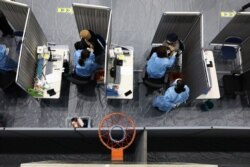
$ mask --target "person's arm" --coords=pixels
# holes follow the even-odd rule
[[[175,62],[176,58],[176,56],[177,52],[173,52],[169,59],[169,67],[168,65],[169,68],[172,67]]]
[[[82,53],[80,52],[82,51],[79,50],[75,51],[73,59],[73,64],[75,67],[78,63],[78,62],[80,55],[78,55]]]
[[[174,86],[170,87],[169,87],[165,93],[164,96],[164,101],[168,102],[170,104],[168,105],[172,105],[170,106],[174,108],[178,106],[174,103],[173,99],[174,93],[173,95],[173,90],[171,89],[174,89]]]

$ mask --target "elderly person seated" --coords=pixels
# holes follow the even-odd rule
[[[75,43],[75,48],[76,50],[80,50],[88,48],[92,48],[94,50],[94,54],[97,56],[101,55],[104,52],[105,48],[105,41],[102,36],[98,35],[100,34],[95,34],[93,31],[84,29],[80,31],[80,33],[81,41]]]

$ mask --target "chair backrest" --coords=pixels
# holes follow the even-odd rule
[[[91,80],[91,77],[87,78],[82,78],[78,77],[73,74],[72,74],[68,76],[67,75],[66,79],[73,83],[77,85],[84,85],[88,84]]]
[[[233,36],[229,36],[231,37],[227,37],[225,40],[225,43],[237,44],[241,44],[242,40],[240,37]]]
[[[4,89],[8,88],[11,84],[15,82],[16,72],[14,71],[7,71],[5,72],[0,72],[0,88]]]

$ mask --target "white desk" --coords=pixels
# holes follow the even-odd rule
[[[209,90],[206,94],[203,94],[197,97],[196,99],[219,99],[220,97],[220,93],[218,84],[218,80],[216,70],[214,59],[213,52],[211,51],[205,51],[204,53],[204,57],[207,63],[211,63],[212,65],[212,67],[207,67],[208,72],[208,76],[211,84],[211,88]]]
[[[112,67],[113,62],[113,58],[110,58],[108,55],[108,69],[106,73],[107,81],[107,85],[117,85],[119,86],[119,90],[118,91],[119,95],[117,96],[107,96],[108,99],[133,99],[133,73],[134,52],[132,47],[125,47],[129,49],[129,53],[128,55],[124,54],[123,66],[122,64],[121,69],[120,75],[121,73],[120,80],[120,84],[114,84],[114,80],[110,75],[110,70]],[[126,96],[127,95],[123,94],[129,91],[132,91],[132,92],[130,95]]]
[[[61,57],[56,60],[58,61],[53,61],[52,64],[53,65],[52,72],[49,76],[45,75],[45,77],[49,86],[49,89],[44,89],[43,93],[43,97],[38,97],[36,98],[51,99],[56,99],[60,98],[61,83],[62,77],[62,72],[64,71],[63,67],[63,63],[65,59],[67,61],[69,58],[69,50],[68,46],[62,45],[51,46],[51,52],[53,56],[56,56]],[[54,89],[54,90],[56,94],[51,96],[46,92],[50,89]],[[46,65],[43,71],[44,75],[46,70]],[[47,61],[44,62],[47,63]]]

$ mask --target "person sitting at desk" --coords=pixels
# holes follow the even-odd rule
[[[167,89],[164,95],[156,97],[153,102],[153,106],[161,111],[166,112],[170,112],[172,108],[178,107],[180,104],[185,103],[189,96],[189,87],[183,83],[182,79],[176,79],[172,86]]]
[[[106,46],[105,41],[99,34],[95,34],[93,31],[84,29],[80,33],[81,41],[75,43],[75,49],[78,50],[80,49],[81,50],[88,48],[90,48],[94,49],[94,54],[97,56],[101,55],[103,52],[104,54],[105,44]]]
[[[75,51],[74,56],[74,73],[78,76],[85,78],[87,78],[91,76],[93,72],[97,70],[99,67],[99,65],[95,63],[95,56],[93,52],[91,52],[87,49],[83,50],[79,50]]]
[[[158,79],[164,78],[165,74],[166,73],[168,69],[172,67],[174,63],[176,58],[175,53],[172,53],[168,48],[164,46],[160,46],[157,50],[158,51],[154,52],[147,62],[147,66],[146,68],[147,74],[149,78]]]
[[[0,45],[0,72],[12,71],[16,71],[17,65],[17,63],[9,57],[7,56],[6,51],[6,46],[4,45]]]
[[[176,59],[176,63],[175,63],[180,69],[182,66],[182,53],[184,50],[184,45],[182,41],[181,41],[176,33],[169,33],[168,35],[167,33],[166,39],[167,40],[163,41],[163,46],[169,47],[172,52],[177,52],[176,57],[177,57]]]

